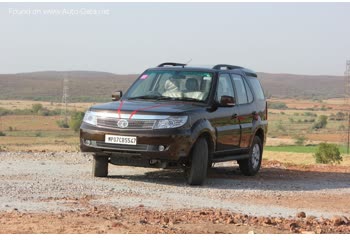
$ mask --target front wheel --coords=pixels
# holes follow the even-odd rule
[[[262,151],[263,153],[262,143],[259,137],[255,136],[251,147],[249,153],[249,158],[247,159],[241,160],[238,162],[240,170],[245,176],[253,176],[257,174],[260,169],[262,160]]]
[[[105,156],[102,156],[94,155],[93,164],[92,169],[94,178],[95,177],[107,177],[108,175],[108,163],[109,158]]]
[[[201,185],[203,184],[205,180],[207,175],[208,161],[208,144],[205,138],[199,138],[195,144],[193,148],[191,153],[190,166],[188,166],[185,170],[186,175],[188,184],[193,185]]]

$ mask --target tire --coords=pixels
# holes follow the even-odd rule
[[[109,162],[108,161],[108,157],[104,156],[100,156],[94,155],[93,164],[92,169],[94,178],[95,177],[107,177],[108,175],[108,166]]]
[[[252,146],[250,148],[249,154],[249,158],[247,159],[241,160],[238,162],[241,173],[246,176],[253,176],[257,174],[260,169],[262,160],[262,153],[263,151],[261,139],[259,137],[255,136],[253,140]]]
[[[188,184],[193,185],[202,185],[206,179],[208,166],[208,144],[205,138],[199,138],[195,144],[192,150],[190,158],[190,165],[185,171]]]

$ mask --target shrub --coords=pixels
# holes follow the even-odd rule
[[[268,107],[272,109],[286,109],[288,108],[286,104],[282,102],[271,102],[273,103],[268,103]]]
[[[59,120],[55,122],[57,123],[56,124],[61,128],[69,128],[69,125],[63,120]]]
[[[4,132],[0,131],[0,136],[6,136],[6,134]]]
[[[343,131],[347,128],[343,125],[340,125],[338,128],[339,131]]]
[[[42,104],[33,104],[32,106],[32,110],[34,113],[38,113],[39,111],[39,110],[43,109],[43,108]]]
[[[295,141],[295,144],[301,146],[302,144],[303,146],[306,140],[306,137],[302,135],[298,135],[294,137]]]
[[[9,126],[8,129],[8,131],[13,131],[14,130],[12,126]]]
[[[44,108],[43,108],[39,110],[38,110],[37,114],[41,116],[49,116],[50,115],[50,111],[48,109]]]
[[[35,137],[42,137],[42,133],[40,132],[36,132],[35,135]]]
[[[327,164],[332,163],[336,163],[338,164],[343,160],[340,154],[339,148],[334,144],[322,143],[320,143],[318,148],[314,156],[316,161],[316,163]]]
[[[340,121],[344,120],[346,116],[343,112],[337,112],[335,116],[335,120]]]
[[[328,122],[328,120],[327,122],[328,117],[324,115],[320,115],[318,118],[317,122],[314,123],[312,127],[312,129],[318,129],[325,128]]]
[[[80,126],[84,117],[84,112],[73,112],[71,116],[70,122],[69,123],[69,127],[76,132],[80,129]]]

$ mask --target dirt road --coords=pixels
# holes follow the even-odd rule
[[[78,153],[29,153],[1,152],[0,157],[0,222],[1,226],[0,233],[11,232],[131,232],[197,232],[201,233],[214,232],[282,232],[350,232],[350,168],[328,167],[312,167],[308,168],[286,167],[277,162],[267,162],[257,177],[243,177],[235,164],[216,165],[209,171],[207,184],[199,187],[186,186],[181,170],[165,170],[111,166],[109,178],[99,179],[91,178],[91,156]],[[299,212],[306,212],[306,216]]]

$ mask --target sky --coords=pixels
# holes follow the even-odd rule
[[[350,59],[350,3],[12,3],[0,3],[0,74],[54,70],[58,71],[75,70],[104,71],[119,74],[139,73],[162,62],[189,62],[193,65],[207,65],[223,63],[243,66],[259,72],[319,75],[344,75],[346,59]]]

